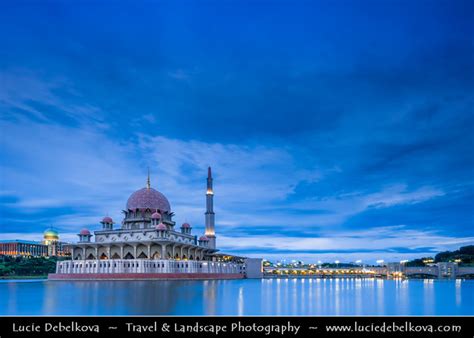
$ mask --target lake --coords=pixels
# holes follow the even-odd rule
[[[48,281],[44,280],[0,281],[0,315],[474,315],[474,280],[399,280],[339,278],[331,279],[310,278],[304,279],[282,279],[199,281]]]

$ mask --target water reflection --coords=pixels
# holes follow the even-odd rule
[[[57,282],[39,281],[34,282],[12,281],[0,283],[0,315],[185,315],[385,315],[474,315],[471,304],[474,293],[474,281],[401,280],[357,279],[340,278],[332,279],[306,279],[281,279],[206,281],[110,281]]]
[[[435,298],[434,297],[434,280],[432,279],[424,279],[423,282],[423,288],[424,294],[423,292],[424,306],[424,313],[427,314],[433,314],[432,311],[433,311]]]
[[[461,293],[462,287],[461,289],[462,282],[459,278],[457,281],[456,279],[455,289],[456,297],[455,295],[456,301],[456,306],[460,306],[461,304]]]

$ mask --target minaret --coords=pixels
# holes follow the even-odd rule
[[[208,167],[207,187],[206,198],[206,202],[205,225],[205,234],[209,241],[209,247],[215,250],[216,246],[215,225],[215,214],[213,210],[213,191],[212,180],[213,182],[212,176],[211,167]]]
[[[147,183],[147,189],[150,189],[151,186],[150,181],[150,175],[149,166],[148,168]]]

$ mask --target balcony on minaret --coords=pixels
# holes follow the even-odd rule
[[[100,223],[102,224],[102,229],[105,230],[113,230],[113,225],[114,223],[111,217],[107,216],[105,216]]]
[[[79,242],[82,243],[89,243],[92,236],[92,235],[88,229],[82,229],[78,235],[79,237]]]
[[[181,233],[189,235],[191,234],[191,230],[192,228],[190,224],[186,222],[182,224],[181,229]]]
[[[209,243],[209,239],[205,236],[201,236],[198,241],[200,246],[207,247],[208,247]]]

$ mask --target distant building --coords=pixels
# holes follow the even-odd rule
[[[40,256],[48,256],[48,247],[40,242],[21,240],[4,240],[0,242],[0,255],[17,256],[31,256],[35,257]]]
[[[51,228],[49,228],[44,232],[43,241],[11,240],[6,240],[0,241],[0,255],[34,257],[69,256],[69,249],[65,246],[69,243],[61,242],[59,239],[59,235],[57,231]]]
[[[42,244],[48,247],[48,252],[47,256],[64,256],[71,255],[68,246],[67,248],[68,243],[60,241],[59,235],[57,231],[49,227],[44,233]]]

